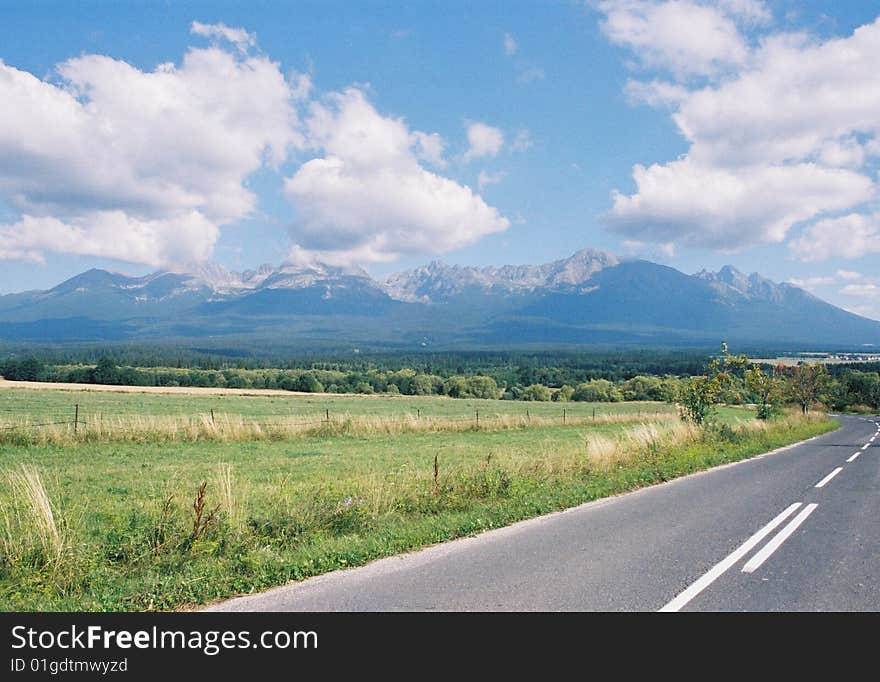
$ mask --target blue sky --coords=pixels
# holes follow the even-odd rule
[[[880,208],[876,198],[880,124],[880,24],[880,3],[735,0],[597,0],[589,2],[90,2],[0,2],[0,93],[8,104],[0,116],[0,293],[50,286],[91,266],[137,274],[207,259],[237,270],[294,258],[359,264],[378,277],[437,258],[460,264],[536,263],[560,258],[586,246],[657,260],[688,272],[725,265],[799,283],[827,300],[880,320]]]

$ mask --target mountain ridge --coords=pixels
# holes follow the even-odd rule
[[[728,265],[715,272],[703,270],[691,275],[651,261],[620,258],[603,250],[583,249],[566,258],[538,265],[458,266],[436,261],[377,280],[361,268],[288,262],[235,272],[213,263],[188,266],[133,277],[98,269],[87,270],[49,289],[0,296],[0,339],[60,343],[100,339],[133,339],[183,343],[199,337],[248,347],[265,342],[318,346],[444,347],[451,348],[610,343],[671,345],[740,340],[801,344],[880,345],[880,323],[842,310],[793,285],[775,282],[755,272],[747,275]]]

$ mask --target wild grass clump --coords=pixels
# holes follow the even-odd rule
[[[69,534],[59,510],[52,502],[44,484],[40,471],[34,465],[24,464],[17,468],[6,471],[2,476],[3,489],[0,493],[0,505],[2,509],[3,526],[0,538],[0,582],[7,576],[23,575],[25,583],[33,589],[52,589],[62,593],[70,587],[72,562]]]

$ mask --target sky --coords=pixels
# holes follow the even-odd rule
[[[548,262],[588,246],[663,263],[689,273],[728,265],[800,286],[853,312],[880,320],[880,69],[880,1],[663,0],[339,2],[61,2],[0,0],[0,293],[47,288],[93,266],[136,275],[212,261],[236,271],[285,261],[359,265],[378,278],[437,259],[468,266]]]

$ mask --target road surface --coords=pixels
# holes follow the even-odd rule
[[[337,572],[214,605],[210,610],[245,611],[524,611],[618,611],[830,611],[880,611],[880,418],[839,417],[843,427],[834,432],[769,454],[630,493],[398,557],[380,560],[361,568]]]

